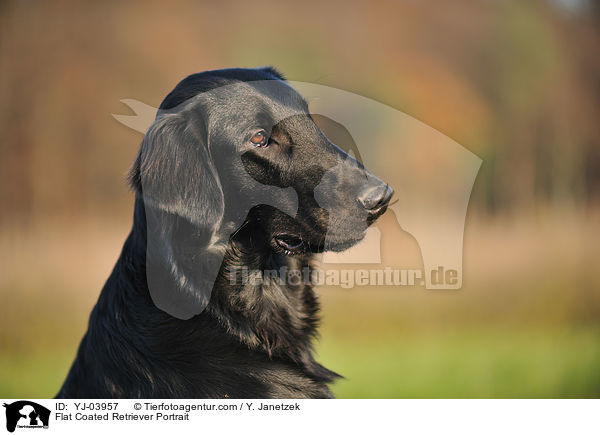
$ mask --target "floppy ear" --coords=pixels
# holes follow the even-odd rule
[[[192,121],[189,113],[159,115],[144,137],[139,153],[130,175],[132,185],[143,195],[144,203],[166,212],[180,216],[196,225],[207,228],[214,228],[223,216],[224,208],[223,194],[217,172],[208,152],[208,134],[204,122],[200,116]]]
[[[177,318],[187,319],[201,312],[207,306],[223,257],[223,251],[212,246],[224,212],[224,200],[221,185],[207,146],[207,131],[200,116],[193,112],[160,115],[147,132],[131,173],[131,181],[143,202],[146,232],[146,278],[152,300],[158,308]]]

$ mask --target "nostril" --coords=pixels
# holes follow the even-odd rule
[[[388,205],[389,202],[393,194],[393,190],[387,185],[382,185],[369,189],[358,198],[358,202],[367,210],[372,211],[377,211]]]

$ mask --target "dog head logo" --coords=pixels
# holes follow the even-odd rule
[[[16,428],[48,428],[49,424],[50,410],[34,402],[22,400],[8,404],[2,404],[6,409],[6,427],[9,432],[14,432]]]

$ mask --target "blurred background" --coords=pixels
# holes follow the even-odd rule
[[[600,397],[600,6],[591,0],[501,1],[476,0],[377,2],[221,2],[70,3],[6,2],[0,3],[0,252],[0,397],[51,397],[59,390],[86,327],[88,315],[120,252],[131,223],[133,197],[124,179],[142,136],[111,118],[112,113],[130,113],[118,100],[131,97],[155,106],[186,75],[208,69],[275,65],[290,79],[332,86],[374,99],[408,114],[438,130],[484,159],[469,204],[464,243],[464,285],[460,291],[431,291],[420,288],[371,287],[318,289],[323,307],[322,337],[317,344],[320,362],[346,377],[335,384],[334,391],[341,398],[488,397]],[[395,267],[413,266],[403,253],[419,251],[414,241],[388,212],[377,225],[384,236],[383,252]]]

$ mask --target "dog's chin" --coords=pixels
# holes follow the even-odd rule
[[[322,252],[342,252],[349,249],[354,246],[360,242],[366,237],[364,233],[358,236],[347,238],[333,238],[326,240]]]

